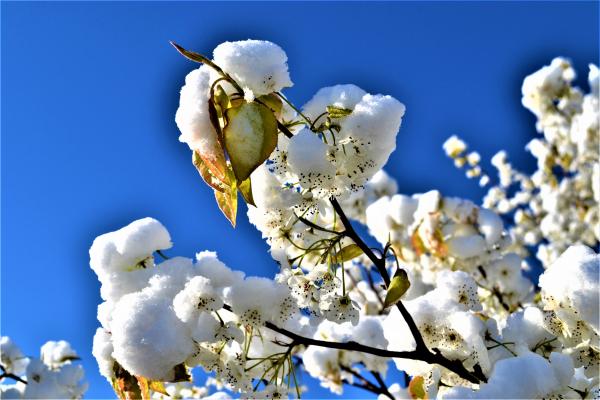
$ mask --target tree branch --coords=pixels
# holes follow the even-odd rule
[[[399,358],[406,358],[420,360],[432,364],[438,364],[448,369],[461,377],[473,383],[486,382],[486,377],[481,373],[468,371],[459,360],[450,360],[444,357],[437,349],[433,352],[428,349],[420,332],[412,317],[401,301],[397,301],[396,306],[407,324],[416,343],[416,347],[409,357],[396,356]],[[386,289],[390,283],[390,278],[386,268],[386,261],[384,257],[378,258],[368,245],[362,239],[355,230],[335,197],[331,197],[330,202],[345,228],[343,234],[351,239],[364,253],[376,267],[384,282]]]
[[[2,365],[0,365],[0,370],[1,368],[2,373],[0,376],[0,380],[4,379],[5,378],[9,378],[27,385],[27,381],[20,377],[12,373],[8,373],[6,372],[6,368]]]
[[[346,381],[347,384],[358,387],[362,388],[376,394],[380,395],[384,395],[388,397],[392,400],[394,400],[394,396],[389,393],[385,384],[378,386],[373,383],[364,377],[358,372],[351,368],[344,365],[340,364],[340,369],[351,374],[363,383],[357,385],[353,383]],[[372,374],[376,374],[376,372],[371,371]]]
[[[354,341],[342,342],[334,342],[316,339],[302,336],[283,328],[279,327],[271,322],[266,322],[264,326],[273,331],[292,339],[290,343],[280,345],[294,346],[298,345],[311,346],[309,345],[337,349],[347,351],[355,351],[382,357],[391,358],[399,358],[423,361],[432,364],[438,364],[443,366],[465,379],[473,383],[479,383],[486,380],[484,375],[467,371],[459,360],[449,360],[442,356],[439,352],[433,353],[428,350],[424,351],[420,349],[409,351],[395,351],[367,346]],[[232,308],[226,304],[222,307],[228,311],[233,312]]]

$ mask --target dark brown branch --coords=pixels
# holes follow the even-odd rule
[[[386,288],[390,285],[390,278],[386,268],[386,259],[377,257],[367,244],[361,238],[354,229],[341,207],[337,199],[332,197],[330,200],[333,207],[343,224],[345,229],[344,234],[351,239],[358,245],[365,254],[373,263],[384,281]],[[417,349],[427,348],[415,322],[410,314],[400,300],[396,305],[407,324],[415,340]]]
[[[393,400],[395,398],[389,392],[386,385],[378,386],[373,383],[364,377],[359,373],[353,369],[344,365],[340,364],[340,367],[342,370],[351,374],[361,382],[361,384],[355,384],[352,382],[346,381],[344,382],[350,385],[355,386],[379,395],[384,395]],[[375,372],[371,371],[372,374],[376,374]]]
[[[390,393],[388,388],[386,384],[381,376],[379,372],[374,371],[370,371],[378,383],[380,388],[382,389],[383,393],[391,399],[394,400],[394,396]]]
[[[12,373],[10,373],[6,372],[6,368],[2,365],[0,365],[0,370],[1,368],[2,373],[0,376],[0,380],[4,379],[5,378],[9,378],[27,385],[27,381],[20,377]]]
[[[410,357],[395,356],[401,358],[408,358],[423,361],[432,364],[438,364],[446,368],[455,373],[462,378],[474,383],[486,382],[486,377],[478,371],[474,372],[468,371],[459,360],[450,360],[446,358],[435,348],[433,353],[426,345],[422,336],[417,326],[412,317],[401,301],[398,301],[396,306],[407,324],[416,343],[416,347],[414,351],[410,352]],[[355,230],[348,219],[336,198],[331,197],[330,202],[345,228],[344,235],[352,240],[364,253],[376,267],[384,282],[386,288],[390,285],[390,278],[386,268],[386,262],[385,257],[377,257],[371,249],[362,239]]]

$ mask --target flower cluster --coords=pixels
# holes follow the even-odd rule
[[[140,379],[148,383],[151,390],[163,393],[186,391],[207,393],[178,383],[180,387],[171,385],[164,386],[164,382],[185,382],[190,378],[189,369],[200,366],[207,371],[215,371],[217,380],[230,390],[251,391],[252,380],[264,377],[275,362],[290,370],[289,357],[282,361],[271,357],[286,347],[276,344],[281,340],[271,332],[263,332],[265,323],[274,322],[282,325],[298,323],[299,317],[288,288],[265,278],[247,277],[241,272],[231,270],[218,259],[215,253],[206,251],[198,253],[195,260],[176,256],[157,263],[155,256],[171,246],[169,233],[157,220],[146,218],[134,222],[119,230],[102,235],[95,240],[90,250],[91,265],[102,283],[101,293],[105,302],[98,307],[98,318],[102,325],[94,337],[93,353],[98,361],[101,373],[116,386],[125,385],[141,386]]]
[[[0,397],[8,399],[45,399],[50,398],[73,399],[81,399],[87,389],[88,385],[84,380],[84,371],[82,366],[73,362],[80,359],[67,341],[48,341],[41,348],[39,358],[25,356],[16,344],[8,336],[1,336],[0,341],[0,367],[2,371],[0,378]],[[5,379],[11,379],[15,383],[7,384]]]
[[[304,371],[334,393],[341,394],[345,385],[354,385],[385,398],[586,398],[599,396],[599,255],[586,245],[597,246],[598,188],[593,180],[598,174],[597,69],[591,68],[592,93],[585,95],[571,85],[575,73],[562,58],[524,80],[522,103],[536,114],[543,137],[528,146],[541,163],[532,177],[513,170],[502,152],[492,162],[500,170],[500,185],[492,189],[481,207],[466,199],[445,197],[437,191],[411,195],[398,194],[398,184],[382,170],[393,150],[405,107],[390,96],[369,94],[352,84],[322,88],[302,107],[295,107],[280,91],[291,85],[284,51],[272,43],[252,40],[222,44],[215,49],[212,60],[176,46],[185,57],[204,64],[187,76],[176,118],[182,137],[194,152],[194,165],[214,191],[220,209],[234,223],[238,191],[249,205],[248,218],[261,232],[281,270],[273,279],[252,277],[226,267],[213,252],[202,251],[193,259],[164,256],[172,244],[168,231],[157,221],[148,217],[97,238],[90,249],[91,266],[101,282],[102,303],[98,309],[99,328],[94,339],[94,353],[103,375],[112,382],[118,395],[205,397],[213,386],[217,391],[209,398],[227,398],[231,393],[242,398],[287,398],[304,392],[296,377]],[[466,143],[453,136],[443,148],[467,174],[486,186],[490,176],[482,171],[479,153],[467,151]],[[526,278],[525,245],[539,244],[546,269],[537,283]],[[407,374],[410,384],[386,386],[384,378],[392,365]],[[364,225],[382,247],[375,250],[365,242],[350,220]],[[212,374],[203,388],[191,384],[191,369],[198,367]],[[514,212],[515,226],[507,226],[499,214]],[[56,360],[49,350],[43,359]],[[521,186],[511,197],[514,184]]]
[[[479,207],[467,200],[450,197],[443,197],[438,191],[431,191],[426,193],[412,196],[398,194],[382,197],[366,208],[366,223],[372,235],[383,245],[389,243],[398,258],[411,274],[411,281],[419,281],[430,287],[440,280],[439,274],[448,271],[465,271],[478,283],[475,289],[487,310],[510,312],[520,306],[532,293],[532,285],[522,272],[524,263],[518,255],[510,251],[511,240],[505,231],[503,222],[499,216],[487,209]]]
[[[572,86],[575,72],[569,61],[563,58],[555,58],[551,64],[525,78],[522,88],[522,104],[537,117],[536,129],[544,136],[532,139],[525,148],[537,159],[537,170],[531,174],[516,170],[508,160],[506,152],[500,151],[490,161],[498,172],[498,184],[490,187],[483,202],[484,206],[514,219],[514,225],[510,229],[514,249],[523,255],[528,255],[528,249],[534,249],[537,257],[546,268],[571,244],[580,242],[593,247],[600,241],[600,221],[599,217],[600,187],[599,80],[598,66],[590,65],[588,77],[590,92],[585,95],[581,89]],[[451,137],[444,145],[445,152],[460,166],[476,152],[464,156],[467,148],[466,144],[456,137]],[[489,181],[488,175],[483,175],[481,183],[485,186]]]

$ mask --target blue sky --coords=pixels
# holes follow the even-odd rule
[[[27,354],[36,354],[46,340],[67,339],[81,354],[90,386],[87,398],[113,397],[110,387],[98,373],[91,351],[100,286],[88,265],[88,248],[95,236],[146,216],[158,218],[170,231],[176,246],[170,253],[190,256],[202,249],[216,250],[227,264],[251,274],[271,276],[277,271],[259,234],[241,213],[238,229],[233,230],[215,206],[211,191],[204,185],[191,164],[188,147],[177,141],[178,132],[173,120],[184,75],[194,67],[168,45],[169,39],[207,55],[221,41],[252,38],[271,40],[286,49],[294,87],[286,92],[297,105],[306,102],[320,87],[340,83],[354,83],[373,93],[391,94],[407,105],[405,119],[387,170],[397,178],[401,192],[412,193],[437,188],[445,194],[480,199],[483,192],[453,167],[440,148],[450,134],[460,134],[487,159],[500,149],[506,149],[517,166],[530,171],[535,163],[522,149],[535,134],[534,117],[520,106],[521,79],[560,54],[572,59],[586,91],[587,63],[598,62],[598,2],[466,3],[139,3],[18,3],[2,2],[1,243],[1,333],[12,337]],[[327,394],[312,384],[308,397],[323,397]],[[366,397],[364,392],[350,391],[345,397]]]

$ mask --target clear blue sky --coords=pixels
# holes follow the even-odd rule
[[[189,149],[177,141],[178,132],[173,120],[180,87],[187,72],[194,68],[167,44],[170,39],[207,55],[221,41],[253,38],[271,40],[286,49],[294,87],[286,92],[298,104],[303,104],[320,87],[340,83],[355,83],[370,92],[391,94],[407,105],[405,120],[387,170],[397,178],[401,192],[409,193],[438,188],[446,194],[481,199],[482,191],[455,169],[440,148],[446,136],[462,134],[486,159],[502,148],[508,150],[517,166],[530,170],[534,164],[522,148],[535,134],[533,117],[519,105],[521,79],[560,54],[571,58],[585,83],[588,62],[598,62],[598,3],[341,3],[16,3],[2,2],[2,73],[1,334],[11,336],[29,354],[36,354],[45,340],[67,339],[82,356],[90,386],[88,398],[113,397],[110,387],[98,373],[91,351],[100,286],[88,265],[88,249],[94,237],[144,216],[155,216],[170,230],[176,246],[170,253],[192,256],[196,250],[213,249],[231,266],[251,274],[272,275],[277,271],[258,232],[248,224],[243,211],[238,228],[234,231],[215,206],[211,191],[203,184],[191,164]],[[327,396],[312,383],[309,396]],[[351,391],[347,396],[364,397],[363,392]]]

